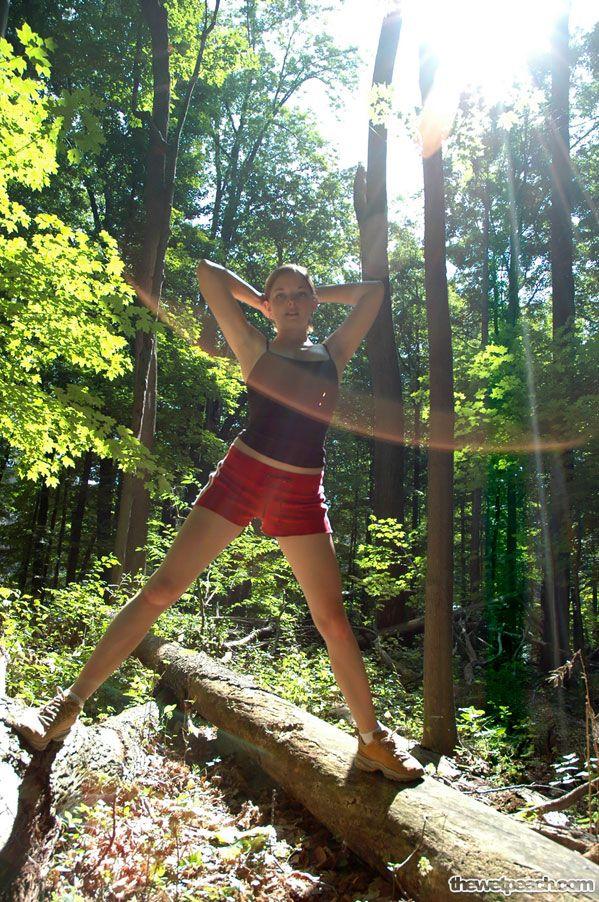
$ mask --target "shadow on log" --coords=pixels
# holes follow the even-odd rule
[[[560,891],[560,901],[595,897],[592,888],[599,886],[599,867],[531,830],[528,826],[474,800],[428,776],[412,785],[395,784],[379,774],[365,774],[353,765],[358,740],[260,686],[249,677],[231,671],[202,652],[193,652],[149,634],[134,652],[141,662],[162,676],[162,684],[170,689],[181,705],[196,711],[205,719],[235,737],[263,770],[365,861],[389,879],[389,862],[403,863],[394,876],[401,887],[416,900],[452,900],[462,895],[449,890],[448,879],[455,875],[492,880],[543,877],[559,880],[587,879],[589,891]],[[525,891],[518,893],[518,900],[556,899],[555,893]],[[411,752],[424,763],[432,758],[431,752],[412,745]],[[489,899],[488,891],[467,892],[467,899]],[[427,873],[417,865],[423,855],[431,866]]]

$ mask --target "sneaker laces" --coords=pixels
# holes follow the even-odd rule
[[[65,701],[72,701],[74,705],[76,702],[67,696],[60,687],[56,687],[56,694],[38,713],[38,717],[44,726],[48,727],[53,723],[63,708]]]
[[[393,731],[386,727],[383,730],[383,734],[379,740],[382,744],[391,747],[396,755],[402,760],[406,760],[412,757],[410,753],[406,749],[401,747],[399,737],[399,728]]]

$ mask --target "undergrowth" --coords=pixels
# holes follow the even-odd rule
[[[239,673],[250,673],[257,683],[354,736],[356,732],[344,698],[335,681],[324,642],[313,632],[307,639],[298,627],[305,618],[305,602],[290,592],[277,602],[271,584],[265,581],[265,594],[256,601],[255,624],[261,616],[276,624],[276,636],[228,652],[223,642],[248,631],[248,621],[233,615],[248,612],[248,605],[233,605],[226,616],[205,601],[202,585],[196,585],[160,617],[154,627],[155,634],[205,652]],[[127,578],[118,590],[109,589],[100,577],[108,559],[97,561],[85,579],[58,590],[45,590],[43,601],[10,588],[0,588],[0,643],[8,654],[7,693],[35,706],[53,695],[57,687],[71,684],[115,613],[141,586],[143,577]],[[497,786],[544,778],[565,789],[597,774],[597,758],[585,752],[583,732],[572,737],[572,746],[561,760],[556,754],[541,756],[539,711],[550,712],[550,696],[539,693],[536,709],[530,708],[527,717],[514,726],[508,705],[492,712],[474,703],[456,708],[459,743],[456,754],[463,748],[485,762],[488,779]],[[390,660],[401,661],[402,675],[370,650],[363,658],[379,719],[408,738],[421,738],[423,718],[421,641],[408,648],[391,635],[380,640]],[[134,705],[150,698],[158,677],[130,656],[87,703],[83,717],[84,723],[103,719],[121,710],[123,695]],[[578,818],[580,825],[588,825],[589,814],[579,809]],[[408,688],[402,674],[411,675]],[[550,770],[561,764],[569,770]]]

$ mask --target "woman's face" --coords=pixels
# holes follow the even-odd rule
[[[282,273],[275,281],[271,287],[266,303],[268,312],[278,331],[306,331],[313,312],[316,308],[318,303],[307,281],[301,275],[293,273]]]

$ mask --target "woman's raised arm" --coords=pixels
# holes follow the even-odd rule
[[[263,311],[263,296],[248,283],[218,264],[202,259],[196,269],[196,273],[200,290],[233,352],[238,359],[243,356],[248,347],[261,339],[261,334],[245,317],[237,301],[241,301]]]
[[[326,339],[326,344],[335,360],[339,371],[342,371],[355,352],[370,329],[378,313],[384,298],[385,290],[384,283],[379,281],[364,281],[366,282],[326,286],[316,288],[318,301],[351,304],[353,308],[341,325]]]

